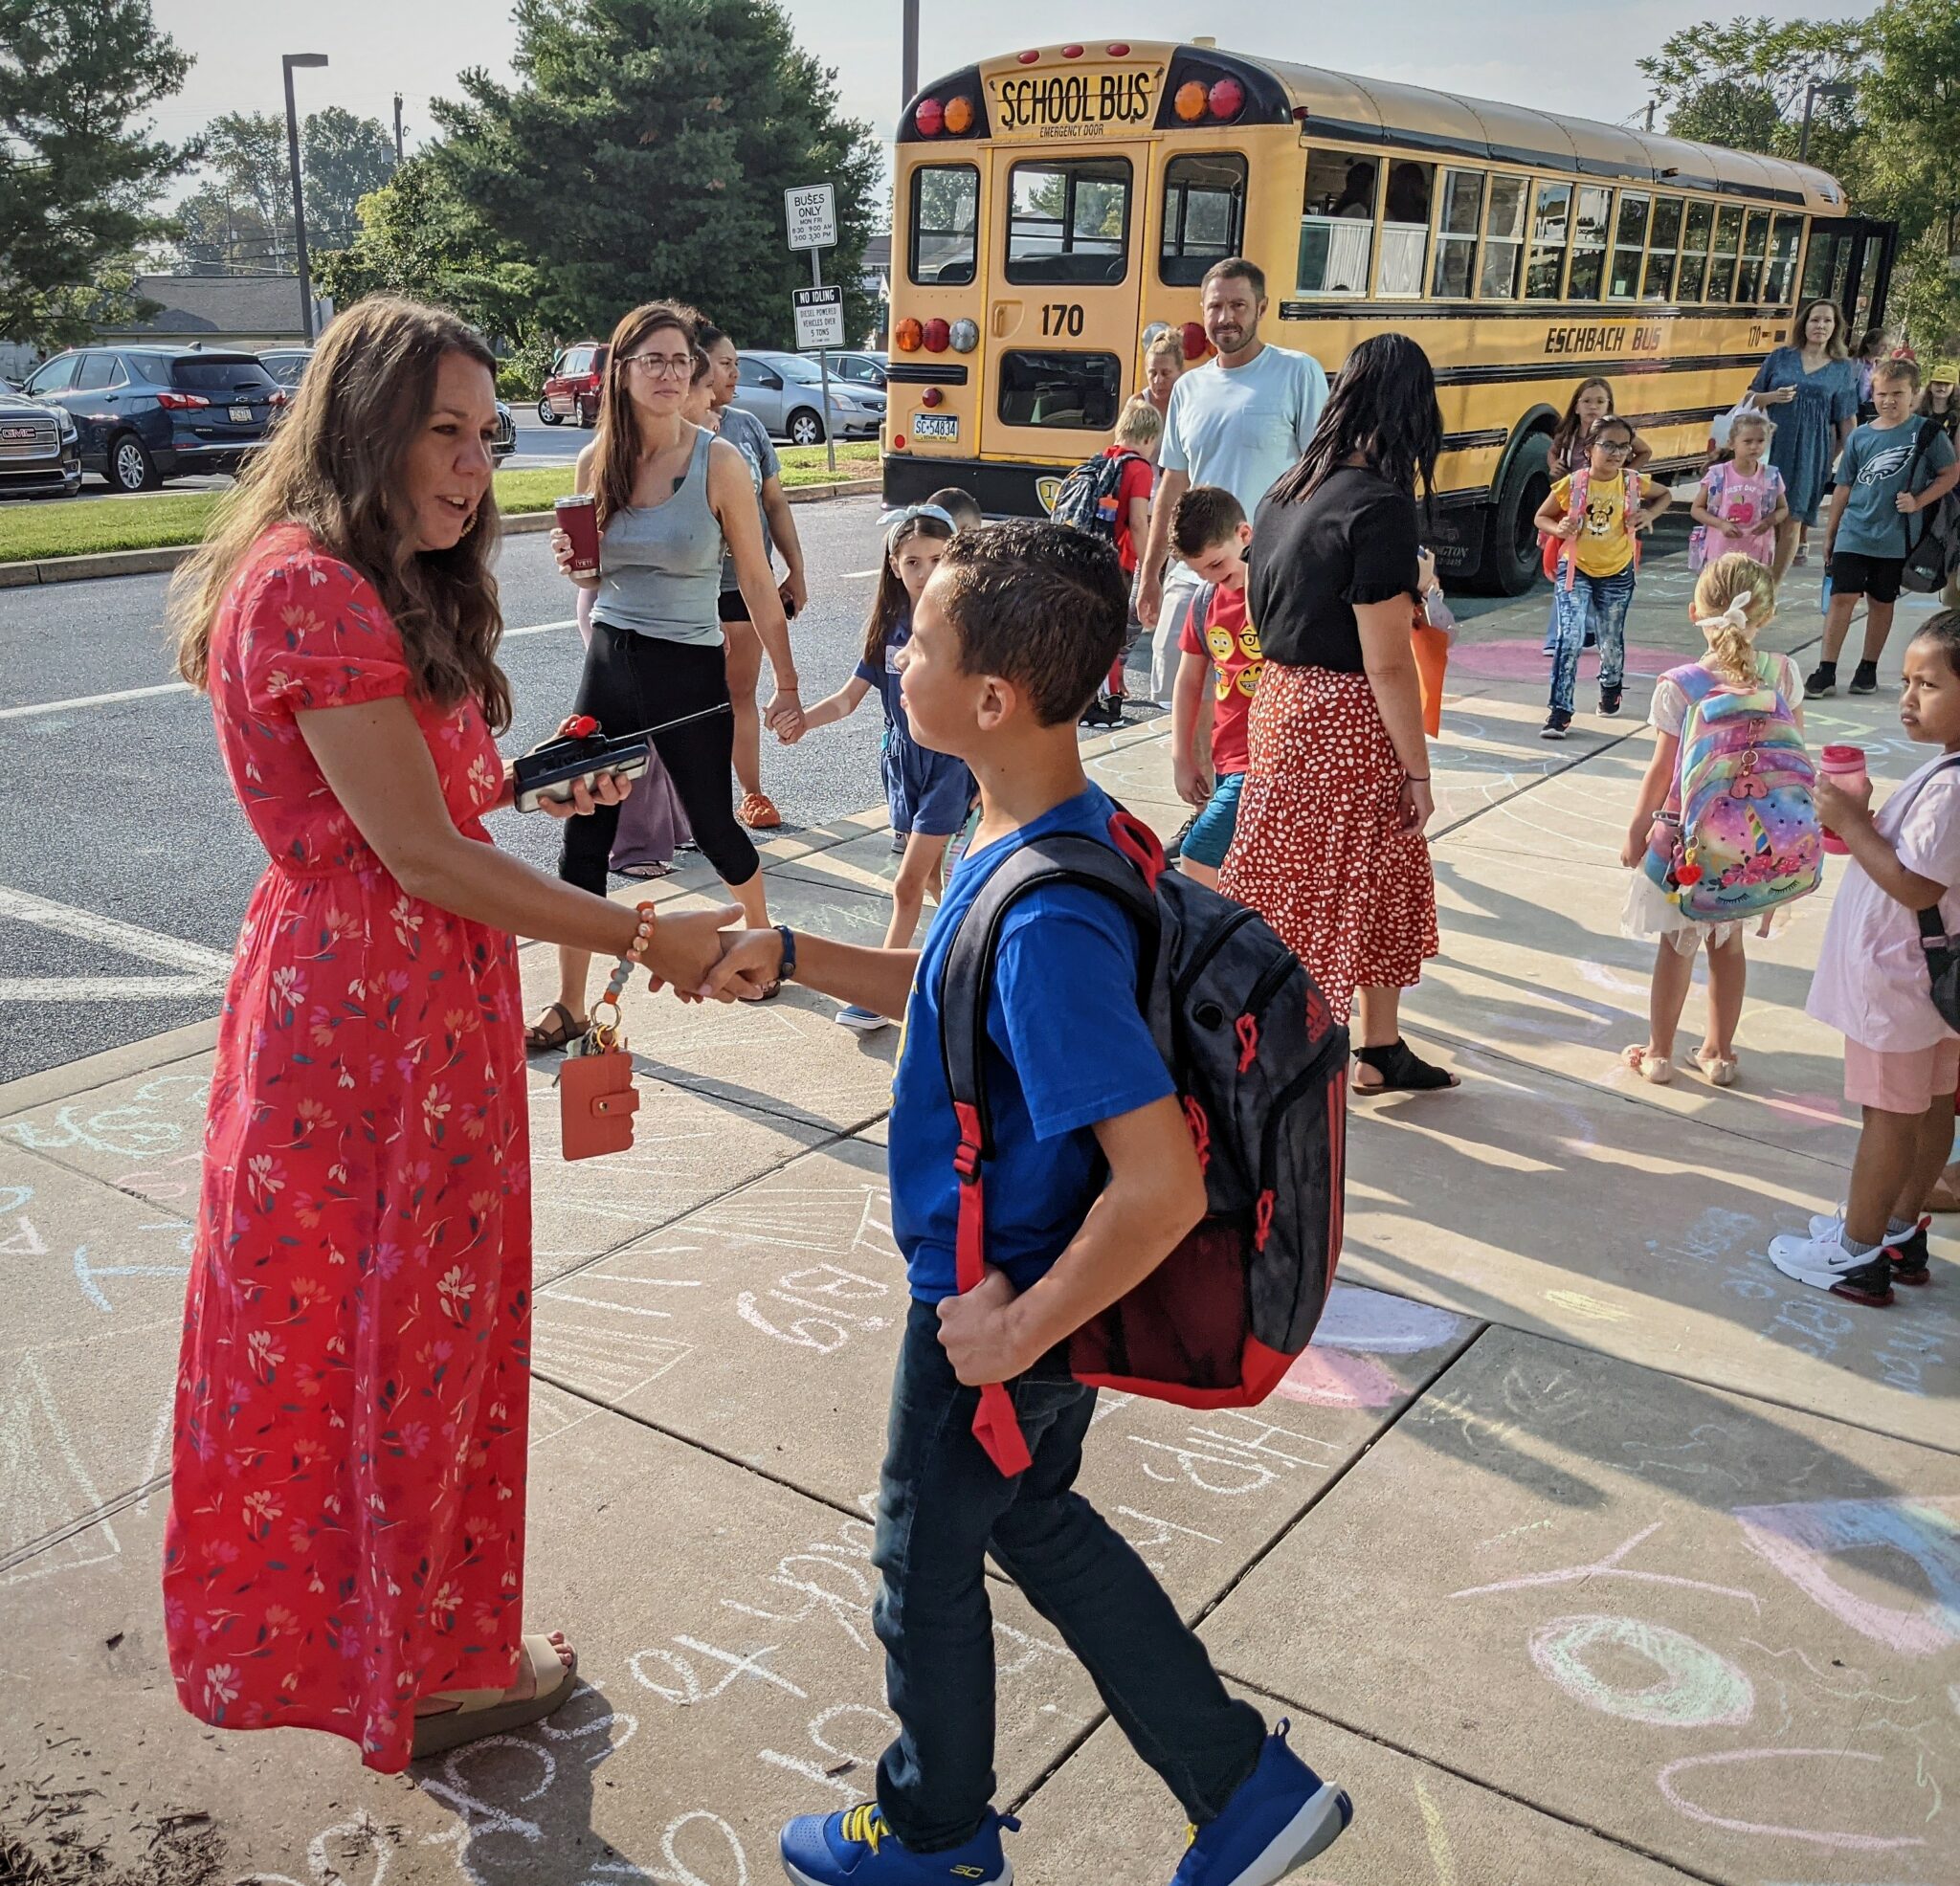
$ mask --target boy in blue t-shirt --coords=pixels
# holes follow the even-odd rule
[[[1023,843],[1060,831],[1105,838],[1114,805],[1082,772],[1075,726],[1125,635],[1127,588],[1110,547],[1064,525],[1016,521],[959,533],[918,601],[900,681],[914,739],[967,762],[979,785],[983,814],[923,951],[868,949],[780,929],[731,934],[705,992],[727,1000],[789,979],[906,1019],[888,1137],[892,1220],[913,1298],[894,1385],[873,1555],[882,1577],[874,1613],[900,1733],[880,1762],[876,1803],[791,1822],[781,1837],[785,1872],[804,1886],[906,1886],[1011,1878],[993,1806],[994,1659],[984,1570],[989,1552],[1075,1649],[1131,1742],[1175,1794],[1196,1831],[1174,1886],[1275,1880],[1328,1846],[1348,1821],[1348,1798],[1299,1761],[1252,1706],[1227,1694],[1199,1641],[1138,1555],[1074,1488],[1097,1393],[1070,1378],[1058,1345],[1158,1266],[1207,1208],[1203,1176],[1169,1076],[1139,1007],[1139,943],[1129,917],[1108,897],[1076,885],[1041,887],[1014,903],[1002,928],[989,1010],[986,1075],[996,1145],[986,1170],[990,1271],[976,1289],[955,1293],[959,1137],[940,1051],[939,988],[953,932],[986,878]],[[1016,1478],[1002,1476],[971,1432],[981,1384],[1007,1383],[1034,1464]]]
[[[1805,680],[1805,698],[1816,699],[1836,694],[1838,659],[1859,597],[1866,598],[1868,613],[1863,651],[1848,687],[1851,694],[1871,694],[1878,688],[1877,668],[1892,626],[1905,561],[1925,525],[1914,521],[1960,483],[1960,465],[1952,444],[1935,421],[1912,414],[1919,380],[1917,363],[1904,359],[1882,361],[1873,369],[1871,395],[1878,415],[1850,433],[1839,459],[1826,525],[1825,561],[1831,590],[1820,661]]]

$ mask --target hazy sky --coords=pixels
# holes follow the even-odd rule
[[[1876,0],[1839,0],[1836,7],[1779,0],[1651,0],[1639,6],[1587,6],[1579,0],[1370,0],[1370,5],[1244,9],[1236,28],[1228,6],[1203,27],[1222,47],[1613,121],[1640,110],[1647,94],[1635,61],[1678,28],[1745,11],[1780,16],[1868,13]],[[284,52],[324,52],[331,67],[296,74],[302,112],[331,103],[390,122],[393,92],[403,92],[410,146],[433,131],[427,99],[454,95],[457,71],[479,63],[505,77],[515,33],[505,0],[153,0],[158,20],[196,60],[184,91],[157,113],[166,134],[184,137],[220,111],[282,109],[279,58]],[[1203,11],[1187,0],[1083,0],[1058,9],[1054,0],[988,0],[982,5],[930,4],[922,8],[922,79],[1023,46],[1054,44],[1055,22],[1065,17],[1070,36],[1182,39],[1198,30]],[[802,43],[837,70],[844,107],[889,140],[901,102],[897,0],[787,0]],[[1272,24],[1290,11],[1298,25]]]

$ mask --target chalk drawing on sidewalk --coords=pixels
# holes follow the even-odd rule
[[[1747,1603],[1760,1615],[1761,1601],[1756,1592],[1676,1574],[1632,1567],[1622,1563],[1634,1550],[1661,1530],[1666,1521],[1659,1520],[1627,1539],[1615,1550],[1593,1562],[1518,1576],[1454,1591],[1451,1598],[1461,1599],[1537,1587],[1612,1579],[1696,1590]]]
[[[1672,1728],[1745,1725],[1754,1714],[1755,1693],[1748,1675],[1736,1664],[1681,1631],[1640,1619],[1604,1614],[1579,1614],[1553,1619],[1532,1630],[1526,1643],[1533,1664],[1564,1692],[1589,1708],[1631,1720]],[[1592,1669],[1587,1654],[1602,1648],[1649,1662],[1661,1674],[1654,1682],[1637,1689],[1611,1682]]]
[[[1658,1783],[1661,1795],[1677,1811],[1703,1824],[1740,1833],[1776,1836],[1834,1849],[1858,1852],[1886,1852],[1927,1845],[1923,1836],[1877,1834],[1778,1825],[1719,1815],[1692,1802],[1681,1790],[1675,1778],[1695,1769],[1748,1763],[1811,1761],[1881,1763],[1885,1759],[1878,1753],[1854,1749],[1769,1748],[1726,1751],[1682,1757],[1665,1764],[1659,1772]]]
[[[1736,1508],[1733,1513],[1747,1543],[1795,1586],[1851,1629],[1899,1655],[1917,1658],[1937,1654],[1960,1643],[1960,1499],[1844,1499]],[[1925,1575],[1933,1597],[1903,1608],[1860,1596],[1834,1576],[1828,1562],[1838,1554],[1886,1548],[1910,1558]]]

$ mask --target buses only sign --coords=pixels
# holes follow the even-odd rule
[[[785,191],[788,247],[793,251],[835,247],[836,243],[836,223],[834,189],[830,183],[791,189]]]

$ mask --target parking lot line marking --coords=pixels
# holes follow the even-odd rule
[[[191,691],[186,682],[174,681],[96,695],[0,708],[0,721],[92,708],[132,700]],[[508,639],[575,627],[575,617],[505,629],[503,639]]]
[[[229,976],[234,961],[233,953],[147,930],[92,911],[72,907],[12,888],[0,886],[0,919],[11,919],[68,936],[106,945],[163,965],[196,974],[201,983]]]
[[[848,581],[877,576],[880,573],[879,566],[874,568],[856,572],[844,572],[840,579]]]
[[[191,692],[188,683],[177,681],[92,696],[0,708],[0,721],[94,707],[167,694]]]

